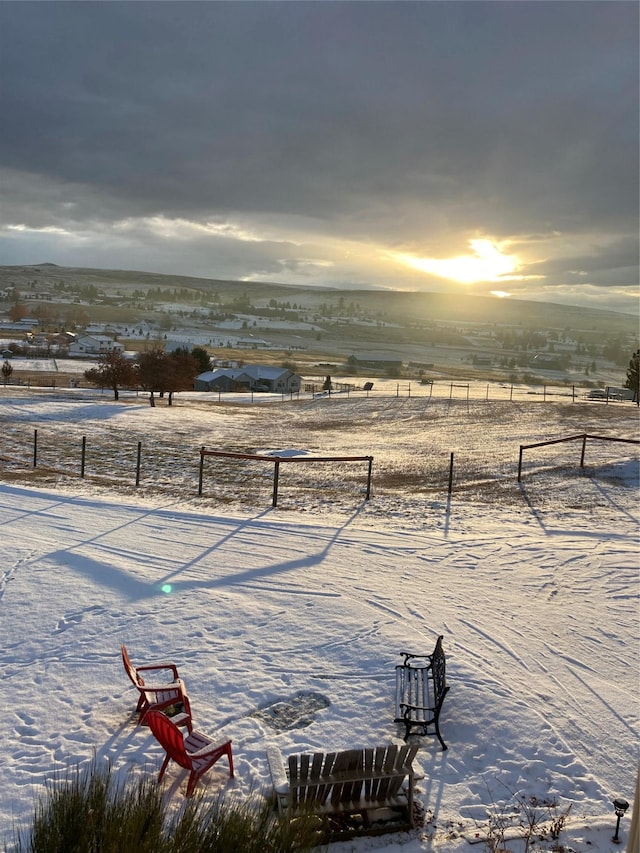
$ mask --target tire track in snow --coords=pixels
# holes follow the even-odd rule
[[[616,742],[636,743],[637,733],[632,725],[608,702],[604,691],[589,683],[588,676],[605,679],[605,675],[596,670],[586,662],[551,645],[545,635],[534,630],[530,636],[526,651],[531,657],[530,664],[514,651],[506,641],[492,636],[469,620],[460,619],[458,624],[462,624],[500,650],[518,664],[518,672],[492,658],[491,668],[487,668],[487,660],[476,649],[472,652],[464,643],[456,643],[457,647],[465,651],[466,662],[483,684],[490,681],[513,695],[535,693],[540,697],[542,704],[533,708],[553,730],[567,748],[572,744],[571,751],[588,767],[593,745],[609,733],[621,733]],[[616,757],[613,752],[606,762],[612,765],[607,771],[610,776],[615,776]],[[507,631],[514,630],[507,623],[500,626]],[[450,630],[455,634],[453,625]]]
[[[497,640],[497,639],[471,622],[461,618],[460,624],[464,625],[473,631],[479,634],[492,644],[499,647],[518,663],[525,670],[530,671],[530,669],[522,657],[512,650],[506,642]]]
[[[403,620],[403,615],[396,609],[382,602],[369,598],[365,599],[365,603],[390,615],[397,621]]]

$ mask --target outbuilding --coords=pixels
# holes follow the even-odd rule
[[[350,367],[357,369],[363,369],[381,371],[392,375],[396,375],[402,370],[403,364],[402,360],[384,353],[373,352],[353,354],[346,360]]]

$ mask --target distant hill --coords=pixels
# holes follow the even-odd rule
[[[271,300],[293,304],[303,311],[319,311],[323,306],[332,305],[334,315],[342,310],[400,324],[428,324],[436,321],[462,323],[518,326],[537,328],[629,334],[637,334],[638,318],[632,314],[544,302],[459,294],[358,289],[342,289],[282,284],[275,282],[251,282],[211,279],[127,270],[62,267],[48,262],[36,265],[0,266],[0,290],[11,286],[38,291],[50,291],[61,282],[74,286],[92,285],[110,296],[154,289],[182,289],[209,294],[224,303],[232,303],[243,297],[253,305],[266,305]]]

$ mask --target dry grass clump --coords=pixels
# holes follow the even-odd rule
[[[209,802],[203,794],[186,801],[176,810],[166,798],[163,790],[148,776],[117,781],[109,764],[98,764],[95,759],[87,767],[68,770],[64,776],[55,775],[47,782],[45,794],[36,805],[30,826],[16,829],[14,846],[5,848],[6,853],[86,853],[91,850],[106,853],[303,853],[318,845],[317,823],[312,818],[291,824],[278,816],[265,798],[251,798],[243,802],[227,802],[221,796]]]

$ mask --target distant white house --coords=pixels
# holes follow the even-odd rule
[[[214,390],[223,392],[236,391],[259,391],[279,393],[298,393],[303,379],[298,375],[285,368],[260,365],[246,365],[241,368],[223,368],[203,373],[196,377],[194,384],[194,390],[209,391]]]
[[[108,336],[95,334],[97,335],[81,335],[75,340],[69,344],[68,352],[70,356],[76,356],[99,355],[109,352],[117,351],[124,352],[124,345]]]

